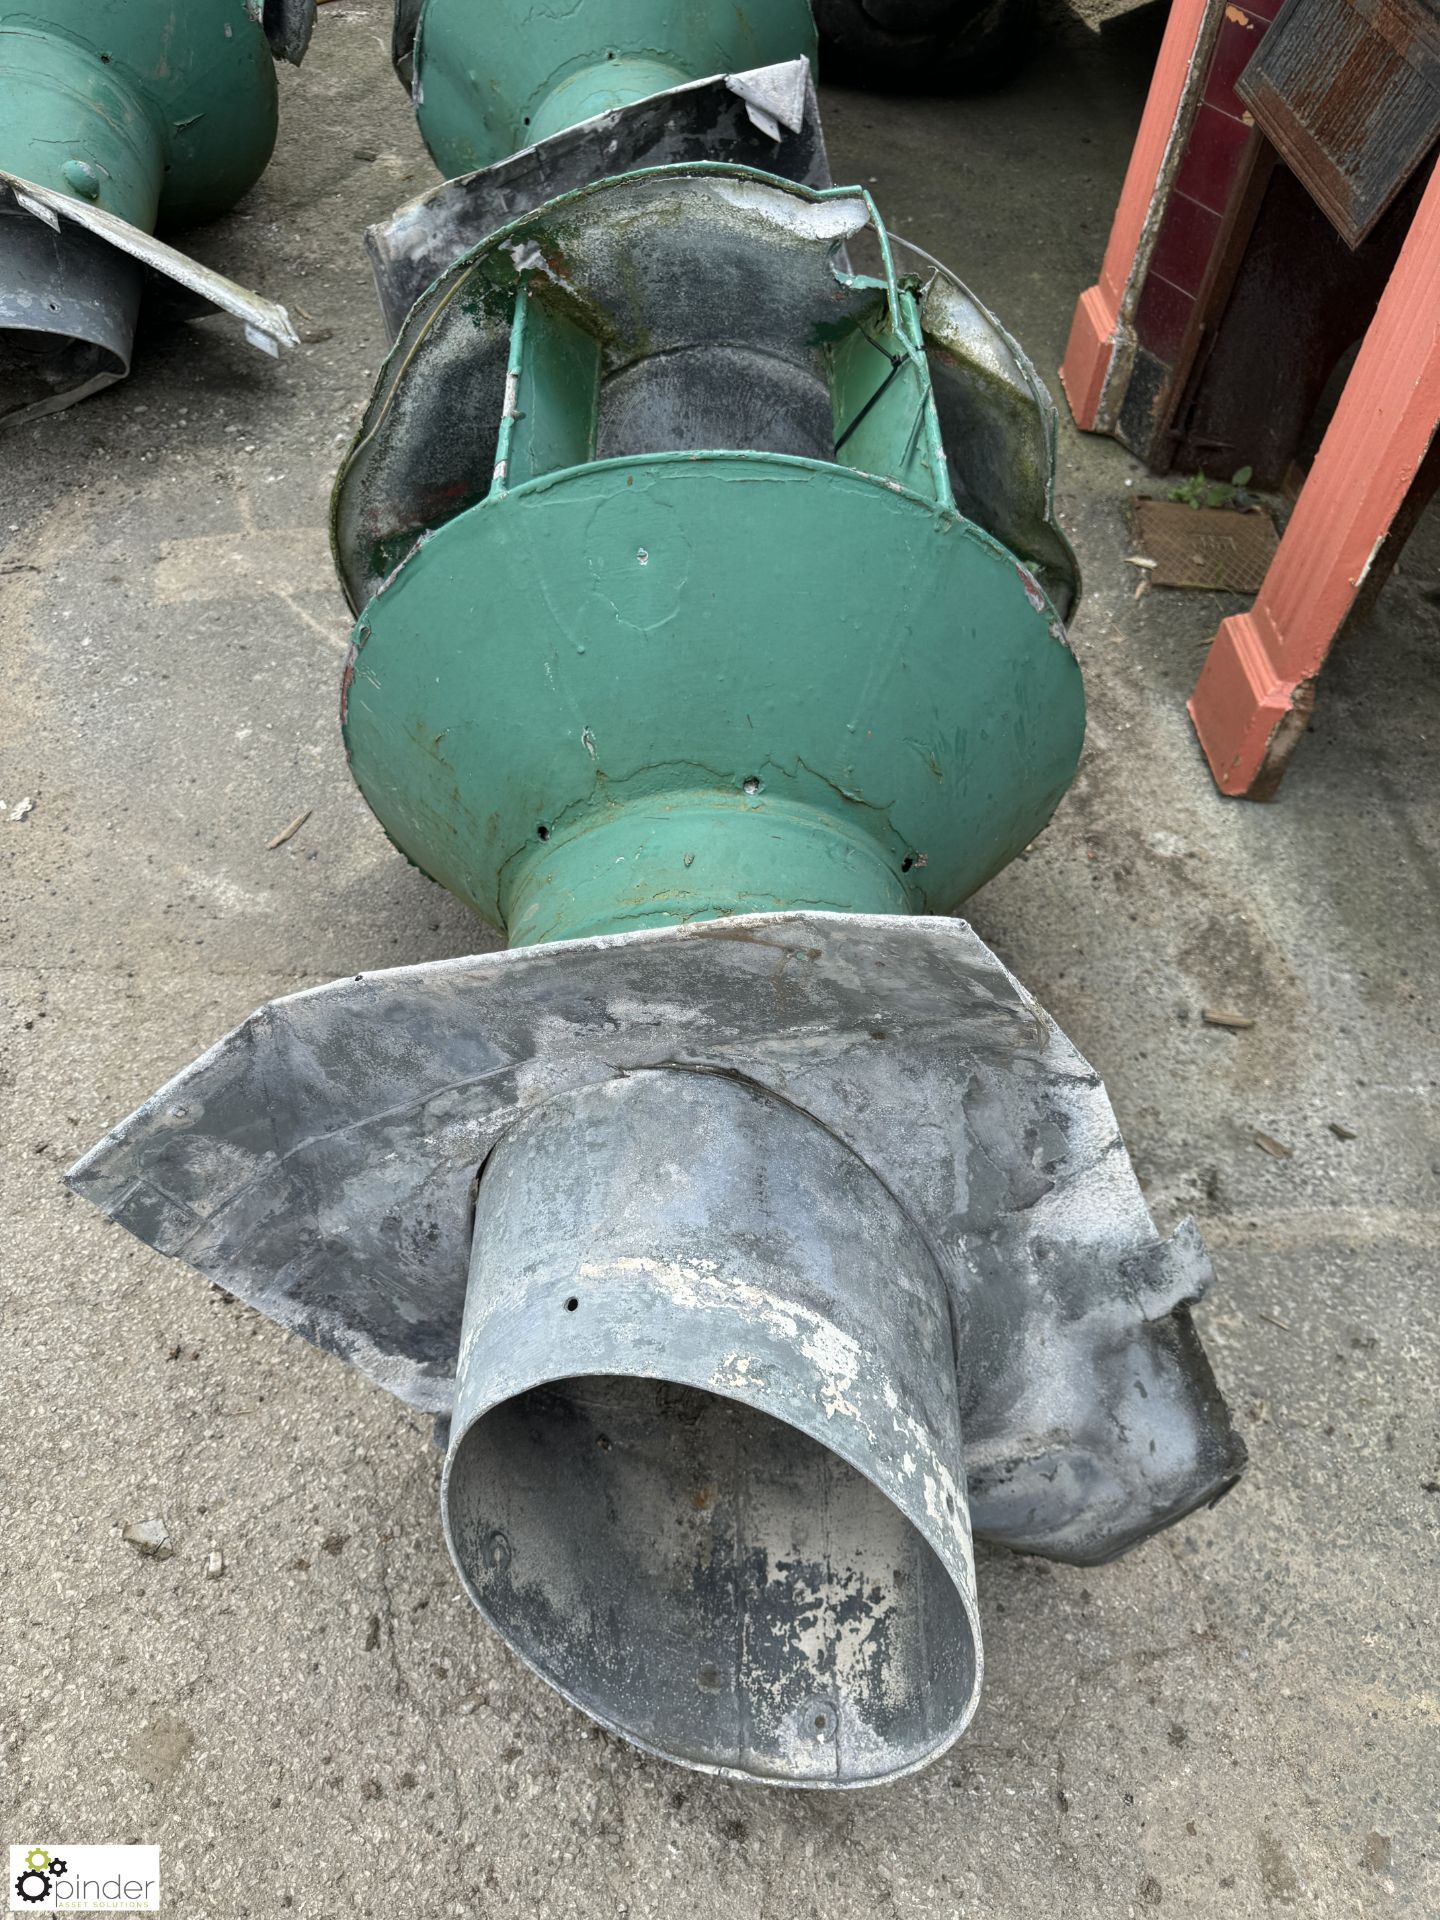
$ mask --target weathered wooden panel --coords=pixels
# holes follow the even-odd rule
[[[1350,247],[1359,244],[1440,136],[1440,8],[1435,0],[1290,0],[1246,67],[1236,89],[1269,139]]]

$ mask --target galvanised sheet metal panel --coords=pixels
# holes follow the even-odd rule
[[[812,1117],[899,1197],[933,1253],[960,1317],[966,1471],[975,1533],[1062,1559],[1100,1562],[1231,1484],[1244,1459],[1187,1313],[1212,1276],[1193,1222],[1159,1239],[1098,1075],[974,932],[960,920],[796,912],[605,936],[358,976],[271,1002],[156,1093],[70,1171],[73,1187],[147,1244],[174,1255],[423,1411],[451,1412],[472,1246],[477,1175],[506,1131],[550,1100],[641,1072],[713,1073],[756,1088]]]

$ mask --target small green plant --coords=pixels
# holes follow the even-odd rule
[[[1198,510],[1204,508],[1232,508],[1239,511],[1247,510],[1253,503],[1247,489],[1254,469],[1247,465],[1237,470],[1229,482],[1209,480],[1202,471],[1186,479],[1171,490],[1170,499]]]

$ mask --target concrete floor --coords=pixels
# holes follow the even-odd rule
[[[966,1740],[920,1778],[861,1796],[784,1796],[689,1776],[601,1735],[516,1663],[458,1595],[434,1517],[439,1460],[425,1424],[341,1367],[108,1226],[61,1187],[61,1169],[169,1074],[266,998],[338,974],[471,951],[476,927],[392,850],[348,781],[335,721],[345,622],[323,535],[330,476],[382,353],[359,229],[430,179],[404,96],[388,74],[386,0],[335,0],[301,74],[287,75],[280,151],[242,210],[190,242],[203,257],[292,304],[308,344],[277,368],[215,324],[150,326],[129,384],[5,440],[0,458],[3,801],[35,800],[23,824],[4,819],[3,1434],[9,1549],[0,1559],[0,1843],[159,1842],[168,1911],[203,1920],[265,1915],[983,1916],[1420,1916],[1440,1912],[1436,1803],[1437,1237],[1440,1179],[1433,954],[1440,935],[1440,812],[1430,771],[1440,723],[1440,537],[1424,527],[1372,619],[1336,660],[1278,805],[1221,803],[1195,750],[1182,707],[1224,598],[1134,591],[1124,511],[1138,469],[1117,446],[1062,430],[1061,502],[1089,580],[1075,632],[1092,711],[1083,773],[1048,834],[973,903],[972,918],[1103,1072],[1161,1226],[1198,1214],[1221,1275],[1202,1327],[1252,1453],[1250,1477],[1223,1505],[1095,1573],[981,1553],[989,1691]],[[956,265],[1051,372],[1102,248],[1159,28],[1153,8],[1094,29],[1065,15],[1018,88],[979,103],[825,95],[835,175],[871,179],[892,223]],[[142,1560],[120,1537],[125,1523],[161,1516],[174,1557]],[[1241,1034],[1200,1023],[1215,1003],[1255,1016]],[[312,816],[281,851],[265,844],[303,808]],[[1293,1149],[1280,1161],[1255,1147],[1260,1129]]]

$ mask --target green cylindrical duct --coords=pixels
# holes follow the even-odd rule
[[[535,0],[498,0],[479,13],[470,0],[399,0],[395,48],[397,66],[411,84],[420,131],[437,165],[447,177],[494,165],[517,151],[606,112],[702,78],[815,56],[815,31],[807,0],[761,0],[751,3],[677,7],[658,0],[613,0],[554,12]]]

